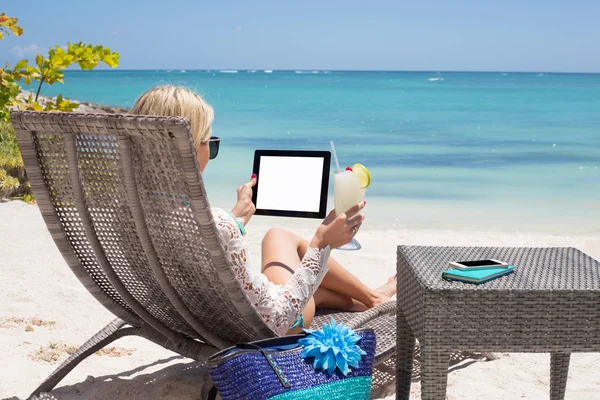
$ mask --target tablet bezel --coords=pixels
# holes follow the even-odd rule
[[[254,156],[253,173],[257,175],[257,183],[253,189],[253,196],[252,201],[256,206],[260,182],[260,176],[259,174],[261,157],[265,156],[276,157],[312,157],[324,159],[323,168],[319,211],[317,212],[282,210],[256,209],[255,215],[274,216],[285,217],[322,219],[326,217],[327,211],[327,204],[329,184],[331,156],[331,152],[327,151],[280,150],[256,150]]]

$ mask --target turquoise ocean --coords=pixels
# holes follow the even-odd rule
[[[42,94],[51,96],[61,93],[72,99],[128,107],[147,89],[160,84],[183,85],[201,93],[215,109],[214,135],[222,138],[220,156],[210,163],[204,175],[211,204],[228,207],[235,202],[235,188],[250,177],[254,149],[327,149],[333,139],[343,167],[362,162],[371,172],[373,180],[367,191],[367,221],[372,227],[498,230],[578,234],[596,234],[600,232],[600,74],[428,72],[256,71],[113,70],[109,71],[67,71],[64,84],[44,88]]]

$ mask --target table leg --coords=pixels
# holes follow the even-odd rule
[[[565,396],[565,392],[568,374],[568,371],[570,359],[570,353],[551,353],[550,382],[550,400],[563,400]]]
[[[397,308],[397,325],[396,370],[396,400],[408,400],[410,395],[411,380],[412,376],[413,362],[415,347],[415,337],[401,309]]]
[[[445,400],[446,396],[448,368],[450,353],[437,350],[428,349],[424,343],[421,343],[421,400]]]

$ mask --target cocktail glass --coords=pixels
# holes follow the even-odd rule
[[[334,200],[336,216],[346,212],[353,207],[363,201],[364,201],[366,189],[361,188],[360,177],[353,175],[353,172],[349,170],[336,170],[334,176]],[[338,248],[340,250],[358,250],[362,248],[360,244],[354,237],[351,242]],[[358,214],[362,215],[362,209]]]

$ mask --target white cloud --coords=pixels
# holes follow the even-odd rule
[[[33,57],[39,54],[45,50],[36,44],[31,44],[25,47],[19,46],[14,46],[10,51],[16,58],[20,59],[24,58]]]
[[[235,29],[237,32],[241,32],[242,31],[242,27],[238,26],[236,26]]]
[[[120,36],[120,32],[116,31],[113,31],[112,34],[114,36]]]

